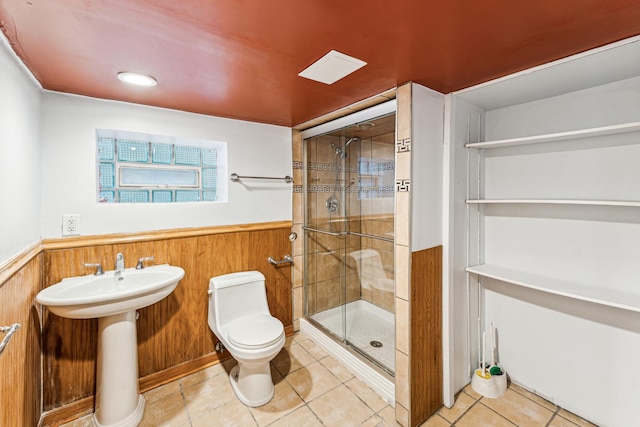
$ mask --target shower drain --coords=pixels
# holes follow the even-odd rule
[[[378,348],[383,346],[382,342],[374,340],[373,340],[369,342],[372,347]]]

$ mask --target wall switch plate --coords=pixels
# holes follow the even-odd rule
[[[62,235],[65,236],[80,235],[80,214],[67,214],[62,216]]]

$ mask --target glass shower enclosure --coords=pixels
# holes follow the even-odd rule
[[[304,170],[305,222],[304,226],[305,262],[304,269],[305,317],[314,325],[360,354],[392,376],[395,366],[394,261],[395,125],[395,112],[363,121],[304,139]]]

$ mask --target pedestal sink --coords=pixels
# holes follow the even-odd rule
[[[50,311],[59,316],[75,319],[98,318],[98,346],[95,411],[92,420],[94,426],[114,426],[120,427],[137,426],[143,418],[145,401],[138,389],[136,310],[155,303],[169,295],[185,275],[183,268],[167,265],[158,265],[141,269],[127,269],[120,273],[109,271],[101,275],[92,275],[68,278],[41,291],[36,298],[39,303],[47,306]]]

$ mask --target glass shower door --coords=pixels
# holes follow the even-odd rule
[[[305,177],[306,188],[305,195],[305,287],[306,311],[307,317],[315,321],[342,341],[346,339],[345,308],[344,304],[346,295],[345,272],[343,267],[347,241],[344,194],[344,171],[343,162],[335,148],[342,146],[343,141],[340,135],[329,134],[305,140],[305,156],[306,160]]]
[[[395,365],[394,262],[395,114],[373,120],[365,124],[351,126],[325,134],[305,139],[303,146],[305,162],[304,178],[305,216],[304,234],[305,238],[305,315],[309,320],[388,372],[393,373]]]

